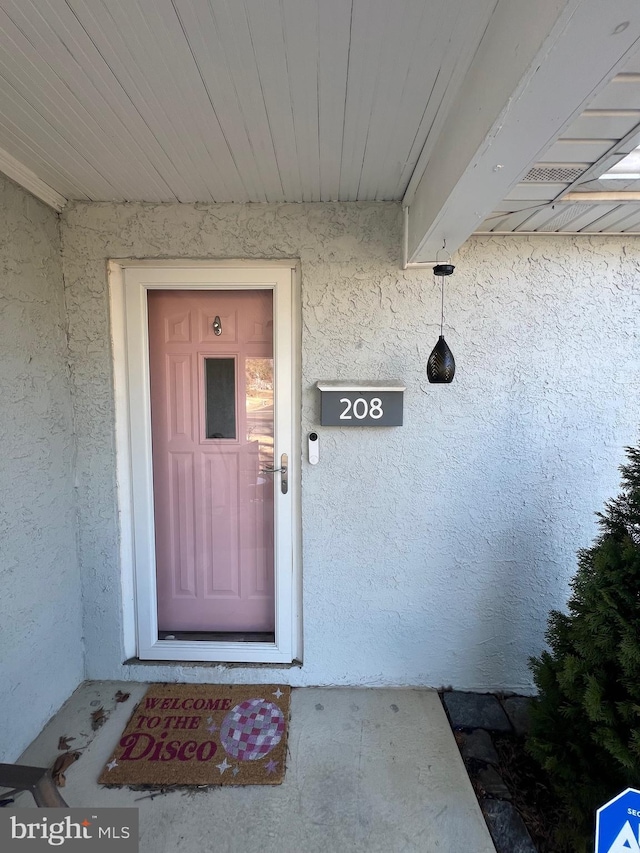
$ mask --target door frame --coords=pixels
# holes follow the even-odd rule
[[[245,663],[289,663],[302,659],[302,598],[300,528],[300,339],[299,266],[297,261],[167,261],[115,259],[108,262],[115,405],[117,483],[123,613],[124,659]],[[158,640],[155,556],[147,304],[146,292],[150,289],[191,290],[216,290],[271,289],[274,297],[275,426],[274,460],[286,452],[289,456],[289,492],[285,497],[276,490],[274,542],[275,548],[275,639],[274,643],[173,640]]]

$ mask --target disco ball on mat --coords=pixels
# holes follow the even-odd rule
[[[246,700],[235,706],[225,717],[220,730],[220,740],[227,753],[238,760],[255,760],[264,757],[280,742],[285,728],[285,721],[283,713],[277,705],[262,698]]]

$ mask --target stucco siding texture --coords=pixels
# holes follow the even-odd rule
[[[0,505],[0,681],[2,687],[3,713],[0,731],[0,761],[13,762],[82,680],[84,671],[81,626],[81,600],[75,529],[75,514],[72,470],[74,450],[63,293],[63,281],[58,218],[53,211],[8,180],[0,177],[0,439],[0,482],[3,490]]]
[[[454,256],[455,274],[446,280],[445,336],[457,360],[454,384],[434,387],[426,381],[426,360],[439,335],[440,291],[429,270],[401,270],[402,214],[397,204],[206,205],[76,204],[62,214],[62,230],[78,440],[79,537],[84,590],[88,677],[204,681],[287,681],[295,685],[450,685],[463,689],[531,690],[528,656],[541,650],[549,608],[565,606],[577,548],[589,545],[597,531],[595,513],[617,490],[624,447],[637,440],[640,391],[640,245],[635,238],[473,238]],[[131,258],[300,259],[302,319],[302,494],[304,663],[291,669],[130,665],[124,668],[114,451],[114,412],[106,259]],[[399,379],[406,383],[404,425],[398,428],[320,428],[317,379]],[[320,463],[313,467],[306,462],[306,435],[311,429],[320,433]]]

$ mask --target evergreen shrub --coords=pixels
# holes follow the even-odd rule
[[[567,814],[561,830],[562,842],[578,853],[592,849],[595,809],[627,787],[640,788],[640,448],[627,448],[628,463],[622,466],[622,490],[619,496],[606,504],[604,512],[598,513],[600,532],[593,546],[578,553],[578,570],[571,583],[572,592],[566,613],[551,611],[546,637],[549,649],[529,662],[539,694],[533,706],[528,749],[549,775],[554,790]]]

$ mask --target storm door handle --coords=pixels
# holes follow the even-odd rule
[[[282,494],[288,494],[288,455],[284,452],[281,456],[281,466],[278,468],[269,467],[260,469],[260,472],[270,474],[277,473],[281,473],[281,490]]]

